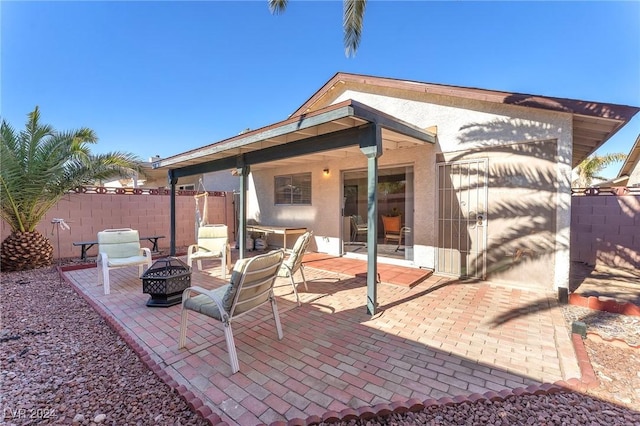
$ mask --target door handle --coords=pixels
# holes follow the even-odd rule
[[[485,214],[480,213],[476,215],[476,222],[478,226],[484,226],[484,222],[486,218],[485,219]]]

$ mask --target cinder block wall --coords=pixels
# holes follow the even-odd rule
[[[581,195],[572,197],[571,244],[571,260],[584,262],[590,265],[602,265],[626,268],[640,268],[640,195]]]
[[[170,240],[170,196],[157,194],[118,194],[74,193],[66,196],[49,211],[36,229],[49,239],[54,247],[54,258],[79,258],[81,249],[77,246],[73,246],[73,242],[96,240],[98,231],[110,228],[128,228],[137,229],[141,236],[165,235],[158,242],[158,246],[165,254],[169,254]],[[196,204],[193,195],[186,194],[176,196],[176,247],[180,248],[196,242],[195,228]],[[231,241],[235,240],[233,198],[231,191],[208,196],[208,223],[226,223],[229,227],[229,237]],[[70,230],[57,229],[51,222],[53,218],[61,218],[70,226]],[[2,220],[1,235],[3,241],[11,232],[10,227]],[[97,256],[97,245],[88,250],[88,257]],[[151,248],[151,242],[143,241],[141,246]],[[199,211],[203,210],[201,202]]]

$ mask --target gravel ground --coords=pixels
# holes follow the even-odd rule
[[[189,409],[182,399],[144,366],[134,353],[69,285],[61,281],[52,267],[35,271],[0,274],[0,407],[3,411],[0,424],[15,425],[39,424],[90,425],[97,424],[128,425],[203,425],[207,422]],[[609,390],[601,386],[593,395],[603,399],[576,393],[513,397],[501,402],[481,402],[429,408],[417,413],[396,414],[367,421],[344,422],[350,425],[448,425],[452,424],[537,425],[640,425],[640,411],[616,404],[603,400]],[[608,368],[607,363],[629,364],[620,360],[630,355],[620,348],[620,355],[601,359],[597,365],[605,369],[612,382],[623,382],[628,386],[635,386],[637,382],[620,380]],[[633,406],[635,399],[628,398],[633,389],[625,389],[618,385],[616,389]],[[593,350],[610,354],[616,347],[605,344],[604,348]],[[638,372],[640,357],[629,368]]]
[[[640,410],[640,350],[627,347],[612,348],[609,342],[595,341],[590,338],[585,341],[585,346],[595,372],[601,384],[596,388],[586,391],[604,400]]]
[[[395,414],[382,418],[366,421],[343,422],[342,425],[365,426],[390,425],[493,425],[497,426],[528,425],[640,425],[640,414],[619,408],[576,393],[563,393],[546,396],[527,396],[513,397],[501,402],[489,402],[429,408],[416,413]]]
[[[189,410],[185,402],[144,365],[133,351],[71,287],[59,279],[55,270],[48,268],[28,272],[2,273],[0,292],[1,321],[0,338],[0,387],[2,415],[0,424],[15,425],[40,424],[87,425],[100,423],[116,425],[207,425],[206,421]]]
[[[593,310],[579,306],[565,305],[563,308],[563,313],[568,324],[570,324],[575,321],[579,321],[587,325],[587,333],[594,333],[608,340],[616,339],[623,341],[629,346],[640,347],[640,317],[636,316],[620,315],[607,312]]]

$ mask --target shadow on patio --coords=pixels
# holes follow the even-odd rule
[[[141,281],[133,268],[112,271],[111,295],[103,295],[95,268],[66,271],[63,275],[104,314],[110,316],[177,383],[184,386],[229,424],[252,425],[312,416],[416,398],[420,400],[496,391],[580,377],[580,370],[562,314],[553,294],[548,295],[549,309],[497,324],[493,320],[510,311],[540,299],[539,293],[487,283],[450,282],[444,277],[432,276],[411,288],[381,283],[378,287],[379,314],[372,318],[366,313],[366,278],[311,267],[309,263],[306,270],[309,292],[298,286],[303,305],[298,308],[287,277],[278,279],[275,289],[284,333],[284,339],[278,342],[269,307],[264,307],[234,322],[234,334],[240,362],[240,373],[231,374],[222,325],[199,315],[191,315],[186,350],[177,350],[181,305],[165,308],[149,308],[145,304],[149,296],[142,293]],[[217,262],[210,270],[192,272],[192,284],[212,289],[223,284]]]

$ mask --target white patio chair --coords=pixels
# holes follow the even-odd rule
[[[228,239],[228,229],[226,225],[222,224],[204,225],[198,229],[198,236],[197,243],[189,246],[187,252],[187,262],[188,266],[192,266],[193,260],[197,260],[198,269],[202,271],[202,259],[221,259],[222,278],[225,280],[231,266],[231,258],[230,247]]]
[[[299,270],[306,290],[309,291],[304,273],[304,265],[302,262],[304,256],[313,235],[313,231],[309,231],[299,236],[292,249],[286,252],[289,253],[289,257],[284,261],[278,272],[278,277],[289,277],[299,307],[301,304],[297,290],[297,285],[294,279],[294,274]]]
[[[120,229],[108,229],[98,233],[98,255],[96,260],[98,269],[98,275],[103,286],[105,295],[110,294],[110,287],[109,270],[134,266],[139,266],[139,277],[143,274],[145,270],[151,266],[152,259],[150,250],[147,248],[141,248],[138,231],[127,228]]]
[[[275,320],[277,333],[279,340],[283,338],[283,334],[273,289],[277,273],[282,263],[285,252],[281,249],[254,257],[240,260],[235,264],[229,284],[213,290],[207,290],[199,286],[189,287],[183,293],[180,333],[178,342],[179,348],[185,348],[189,311],[194,311],[212,318],[223,323],[226,342],[228,349],[231,367],[234,374],[240,369],[231,324],[237,318],[244,314],[254,310],[266,303],[271,303],[273,315]]]

